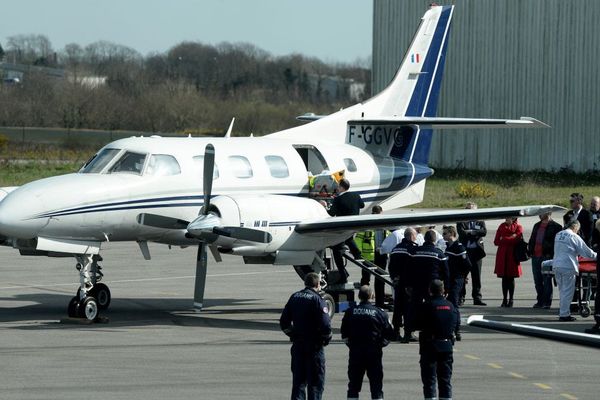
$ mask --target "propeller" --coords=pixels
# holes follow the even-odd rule
[[[206,225],[210,224],[213,227],[219,223],[219,218],[213,214],[209,214],[210,202],[212,191],[213,178],[215,162],[215,150],[213,145],[209,143],[205,148],[204,158],[203,179],[204,204],[200,211],[200,215],[195,222],[201,220],[201,225]],[[204,297],[207,271],[207,240],[213,239],[213,237],[209,238],[205,236],[205,240],[203,240],[202,235],[194,235],[187,226],[189,233],[201,239],[198,248],[196,263],[196,268],[194,294],[194,307],[198,310],[202,310]],[[198,232],[200,234],[207,233],[203,229]]]
[[[213,144],[206,144],[204,156],[203,191],[204,203],[197,218],[192,222],[165,216],[143,213],[138,215],[137,222],[143,225],[165,229],[187,230],[186,236],[195,238],[199,240],[196,262],[196,270],[194,294],[194,307],[200,310],[203,306],[207,269],[207,246],[219,262],[221,258],[218,250],[214,244],[220,236],[240,240],[261,243],[271,243],[272,235],[268,232],[260,230],[235,226],[222,226],[222,217],[210,211],[214,170],[215,166],[215,150]]]

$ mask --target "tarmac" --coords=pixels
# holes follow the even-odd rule
[[[109,323],[87,325],[64,322],[67,304],[77,288],[78,277],[73,258],[20,257],[16,250],[0,247],[0,399],[289,399],[291,383],[289,341],[279,329],[279,315],[290,294],[303,286],[292,268],[263,265],[244,265],[239,257],[225,256],[223,264],[209,261],[205,308],[200,314],[191,310],[195,265],[195,248],[182,249],[150,244],[152,260],[145,261],[135,243],[109,243],[103,252],[105,279],[114,296],[110,308],[105,314]],[[600,391],[599,369],[600,352],[594,349],[468,327],[464,327],[463,341],[456,344],[453,385],[455,399],[598,399]],[[565,324],[557,321],[557,294],[551,310],[532,310],[535,297],[530,262],[523,263],[523,277],[517,280],[516,303],[513,309],[500,308],[501,299],[500,280],[493,275],[495,248],[491,241],[500,221],[490,221],[486,244],[487,256],[483,268],[483,295],[488,307],[473,307],[470,298],[461,310],[463,318],[473,314],[484,314],[487,318],[533,324],[581,332],[593,323],[592,317]],[[392,343],[384,351],[384,390],[388,399],[422,399],[417,344]],[[339,335],[341,315],[333,318],[334,340],[326,349],[327,365],[326,399],[346,399],[347,350]],[[523,219],[528,239],[535,218]],[[366,378],[361,398],[370,398]],[[352,278],[361,276],[357,268],[349,267]]]

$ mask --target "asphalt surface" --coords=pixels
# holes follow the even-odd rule
[[[278,327],[279,314],[289,295],[302,285],[291,267],[243,265],[240,259],[226,256],[221,264],[210,261],[205,310],[199,314],[190,310],[195,266],[195,250],[151,245],[152,261],[144,261],[136,244],[111,243],[103,252],[105,281],[112,290],[113,299],[106,324],[83,325],[60,322],[66,315],[66,305],[76,290],[78,277],[72,259],[21,257],[12,249],[0,247],[0,399],[288,399],[291,384],[289,343]],[[455,399],[600,399],[599,367],[600,351],[589,348],[465,327],[462,341],[456,345],[454,383]],[[501,309],[500,281],[493,275],[494,248],[491,239],[499,221],[489,222],[488,253],[483,270],[483,292],[487,307],[473,307],[470,299],[462,310],[463,317],[482,312],[487,318],[532,323],[581,332],[592,324],[592,318],[567,324],[557,322],[557,310],[532,310],[534,294],[530,263],[524,263],[524,277],[517,281],[515,309]],[[418,360],[418,345],[393,343],[386,348],[384,389],[387,398],[422,399]],[[346,387],[347,349],[339,337],[340,315],[334,318],[335,340],[326,348],[327,376],[325,399],[345,399]],[[524,221],[527,236],[535,219]],[[368,385],[365,380],[362,398],[369,398]],[[351,266],[352,277],[359,278],[360,272]]]

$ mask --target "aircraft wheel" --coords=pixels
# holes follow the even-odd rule
[[[104,283],[100,283],[95,285],[92,291],[91,295],[96,298],[99,310],[105,310],[109,307],[111,300],[111,293],[108,287]]]
[[[71,318],[75,318],[79,317],[79,310],[80,306],[79,301],[79,296],[74,296],[70,301],[68,305],[68,316]]]
[[[89,321],[94,321],[98,316],[99,311],[99,307],[96,298],[88,296],[83,301],[80,307],[79,311],[81,317],[86,319]]]
[[[330,294],[326,293],[322,295],[322,297],[326,304],[328,309],[328,314],[330,318],[331,319],[332,319],[335,313],[335,303],[333,298]]]

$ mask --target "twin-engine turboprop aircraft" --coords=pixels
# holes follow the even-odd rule
[[[69,304],[69,315],[93,319],[110,304],[110,291],[100,280],[102,275],[99,264],[102,244],[109,241],[136,241],[146,259],[150,258],[147,242],[181,246],[199,245],[194,301],[195,307],[202,308],[206,273],[206,248],[210,249],[218,262],[222,253],[243,256],[246,263],[306,266],[318,271],[323,265],[319,254],[327,247],[342,241],[358,230],[449,221],[531,215],[541,212],[546,206],[516,207],[451,212],[447,211],[381,216],[330,217],[322,205],[309,196],[309,177],[343,170],[354,191],[359,193],[367,205],[380,204],[387,210],[421,202],[426,180],[433,172],[427,165],[433,129],[506,128],[547,127],[531,117],[514,120],[450,118],[435,117],[454,6],[433,6],[426,12],[394,79],[384,91],[365,102],[324,117],[311,116],[314,122],[261,137],[247,138],[192,138],[134,137],[109,143],[76,173],[35,181],[17,188],[0,188],[0,243],[16,248],[24,255],[76,257],[81,289]]]

